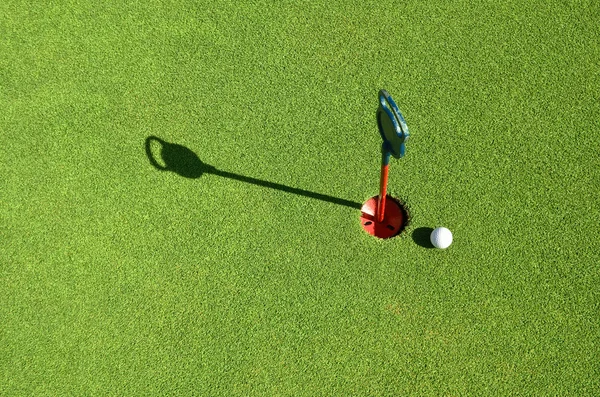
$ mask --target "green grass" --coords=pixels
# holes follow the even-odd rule
[[[392,1],[242,2],[148,2],[144,3],[60,1],[49,4],[8,0],[0,8],[0,395],[29,395],[590,395],[600,395],[599,193],[600,7],[593,1],[453,1],[438,5]],[[389,190],[409,205],[413,224],[402,236],[381,242],[361,231],[358,209],[340,203],[360,203],[377,193],[380,155],[375,115],[378,89],[387,88],[401,108],[412,132],[405,159],[391,163]],[[152,167],[143,146],[150,135],[184,146],[217,171],[192,179]],[[455,242],[447,251],[427,249],[412,237],[416,231],[443,225],[453,230]]]

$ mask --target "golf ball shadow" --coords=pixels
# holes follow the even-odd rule
[[[194,152],[186,147],[181,145],[167,142],[155,136],[151,136],[147,138],[145,143],[146,153],[151,164],[156,168],[162,171],[171,171],[183,177],[193,179],[199,178],[205,173],[215,172],[215,168],[202,162]]]
[[[430,249],[435,248],[431,241],[430,236],[434,229],[429,227],[422,227],[414,230],[412,234],[412,238],[415,243],[420,246],[426,248]]]

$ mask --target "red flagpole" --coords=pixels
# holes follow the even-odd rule
[[[389,167],[390,153],[386,149],[385,142],[382,146],[382,160],[380,180],[380,186],[379,197],[376,214],[376,219],[379,223],[383,222],[385,214],[385,208],[387,191],[388,173]]]

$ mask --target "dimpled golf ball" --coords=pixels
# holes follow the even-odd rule
[[[438,227],[432,231],[430,238],[432,244],[437,248],[441,249],[445,249],[451,245],[453,238],[452,234],[450,230],[444,227]]]

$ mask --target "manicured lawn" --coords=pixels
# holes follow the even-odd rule
[[[600,5],[591,1],[451,1],[439,6],[420,2],[363,1],[149,2],[21,2],[10,0],[0,3],[0,395],[204,395],[209,396],[402,395],[600,395],[600,159]],[[389,192],[408,204],[411,226],[399,237],[379,241],[361,230],[360,205],[378,192],[381,141],[376,127],[377,92],[385,87],[400,106],[411,132],[406,158],[391,161]],[[454,244],[445,251],[427,246],[428,231],[442,225],[454,232]]]

